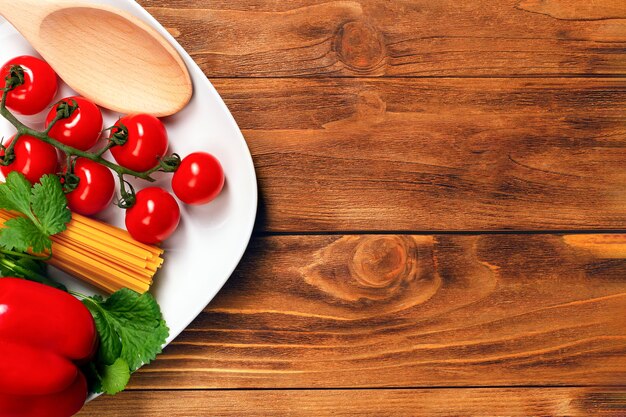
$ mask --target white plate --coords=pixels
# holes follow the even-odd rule
[[[209,205],[198,207],[181,205],[182,218],[180,227],[172,238],[165,242],[165,261],[163,269],[157,275],[152,292],[158,300],[170,329],[168,344],[183,331],[214,297],[232,273],[239,262],[248,244],[255,220],[257,204],[257,189],[255,172],[251,156],[241,132],[221,98],[200,69],[182,48],[156,20],[132,0],[103,0],[99,3],[105,3],[128,11],[147,22],[165,36],[178,50],[184,59],[190,71],[194,86],[194,95],[189,105],[177,115],[164,119],[170,137],[170,150],[183,156],[195,151],[206,151],[215,155],[222,163],[226,177],[226,186],[221,195]],[[26,54],[37,55],[28,43],[5,21],[0,18],[0,65],[15,56]],[[50,273],[73,289],[90,294],[98,292],[56,270]],[[112,206],[102,216],[107,222],[123,227],[123,211]],[[14,132],[13,127],[0,116],[0,137],[10,137]],[[43,114],[23,119],[33,127],[40,128]],[[119,115],[105,111],[106,126],[112,125]],[[169,189],[168,177],[164,173],[156,184]],[[65,97],[74,93],[65,85],[59,93],[58,98]]]

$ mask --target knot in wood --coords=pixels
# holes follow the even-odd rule
[[[333,241],[316,253],[314,262],[299,270],[307,283],[316,287],[336,301],[341,300],[359,308],[359,315],[374,314],[380,308],[391,311],[402,310],[425,302],[437,292],[441,284],[441,280],[435,268],[432,251],[434,243],[432,237],[387,235],[386,236],[346,236]]]
[[[417,260],[413,257],[409,258],[408,252],[410,249],[403,240],[396,236],[381,236],[362,240],[356,247],[351,265],[354,278],[362,287],[371,288],[384,288],[394,284],[397,280],[402,280],[413,267]]]
[[[386,55],[385,45],[379,32],[371,26],[363,22],[357,21],[351,21],[342,25],[337,33],[335,41],[335,49],[340,60],[347,66],[359,72],[365,72],[373,70],[379,65]]]

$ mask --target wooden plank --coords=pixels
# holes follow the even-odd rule
[[[113,398],[101,398],[88,405],[78,417],[126,417],[130,415],[137,417],[167,416],[171,417],[218,416],[309,416],[313,417],[330,416],[433,416],[506,416],[510,417],[551,416],[587,417],[591,415],[622,416],[626,414],[626,391],[622,390],[567,388],[503,388],[497,389],[425,389],[387,390],[363,390],[227,391],[188,391],[126,392]]]
[[[393,231],[623,229],[626,222],[626,78],[608,79],[569,79],[547,80],[525,79],[409,79],[265,80],[219,80],[215,83],[244,132],[254,156],[261,190],[261,210],[257,230],[275,232],[382,230]]]
[[[514,235],[440,236],[355,235],[349,236],[280,236],[256,238],[238,270],[208,308],[165,351],[156,362],[138,372],[131,381],[134,389],[203,388],[307,388],[556,385],[621,385],[626,378],[626,235]]]
[[[626,7],[622,0],[503,0],[499,1],[411,0],[293,0],[288,2],[271,0],[139,0],[179,41],[210,77],[345,76],[437,76],[604,75],[623,75],[626,71]]]

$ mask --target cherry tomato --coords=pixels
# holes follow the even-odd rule
[[[172,177],[172,188],[177,197],[182,201],[188,204],[198,205],[208,203],[218,196],[222,189],[225,181],[224,172],[220,163],[213,155],[203,152],[197,152],[189,155],[183,159],[179,167]]]
[[[58,171],[58,156],[55,147],[31,136],[26,135],[22,135],[15,144],[14,151],[15,158],[12,163],[6,166],[1,166],[0,169],[5,178],[10,172],[15,171],[22,173],[32,184],[37,183],[43,175],[50,174],[56,174]],[[8,148],[15,136],[4,144]],[[0,156],[4,156],[4,151],[0,151]]]
[[[6,77],[9,76],[11,67],[15,65],[20,65],[24,71],[24,83],[14,89],[8,94],[6,104],[9,109],[17,113],[25,115],[31,115],[36,114],[44,110],[52,101],[57,91],[58,85],[57,76],[53,69],[43,60],[30,56],[20,56],[9,61],[0,68],[0,88],[6,87]]]
[[[67,145],[81,150],[86,151],[93,147],[98,142],[103,126],[103,117],[99,108],[91,101],[81,97],[69,97],[62,100],[50,110],[46,118],[46,127],[48,127],[52,120],[56,117],[58,104],[62,103],[66,103],[71,106],[75,103],[79,106],[69,118],[62,119],[56,122],[50,131],[49,136]]]
[[[136,195],[136,202],[134,206],[127,210],[125,220],[126,228],[133,238],[140,242],[151,244],[159,243],[168,238],[176,229],[180,220],[180,209],[174,197],[166,191],[157,187],[150,187],[139,191]]]
[[[115,183],[113,174],[107,167],[85,158],[78,158],[75,162],[73,173],[79,178],[79,183],[76,189],[66,195],[69,207],[72,211],[86,216],[90,216],[98,213],[107,207],[112,201],[115,191]]]
[[[128,129],[128,136],[127,141],[124,145],[112,147],[111,152],[118,164],[129,169],[141,172],[146,171],[156,166],[161,158],[166,154],[168,146],[168,138],[166,129],[160,120],[153,116],[145,114],[140,114],[123,117],[114,125],[118,127],[122,125]],[[111,132],[112,135],[119,131],[115,127]]]

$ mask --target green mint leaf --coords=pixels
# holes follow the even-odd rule
[[[124,390],[130,379],[131,374],[128,363],[124,359],[119,358],[111,365],[105,365],[100,372],[100,376],[101,388],[103,392],[109,395],[114,395]]]
[[[139,294],[129,289],[122,289],[113,294],[104,302],[101,297],[93,297],[82,300],[94,315],[96,326],[101,338],[100,351],[98,355],[107,365],[112,365],[111,359],[120,357],[127,362],[131,371],[135,371],[139,367],[152,361],[160,351],[169,334],[169,330],[163,318],[158,304],[150,293]]]
[[[106,312],[102,310],[100,306],[104,303],[104,299],[97,295],[82,301],[91,312],[95,322],[97,331],[99,335],[100,345],[97,355],[97,361],[105,365],[112,365],[121,356],[122,346],[122,342],[114,326],[114,323],[106,317]]]
[[[31,213],[30,201],[32,184],[21,174],[14,171],[9,173],[4,184],[0,184],[0,208],[21,213],[30,217]]]
[[[32,189],[32,198],[31,196],[32,211],[39,221],[42,231],[49,236],[62,232],[66,229],[66,225],[71,219],[71,213],[67,206],[67,201],[62,188],[59,178],[55,175],[46,175],[41,178],[39,183],[35,184]]]
[[[129,381],[131,373],[145,363],[148,363],[156,357],[169,334],[169,330],[163,318],[159,306],[153,296],[149,294],[139,294],[129,289],[122,289],[113,294],[106,300],[100,296],[93,296],[82,300],[93,315],[100,340],[98,352],[95,360],[83,369],[88,380],[90,392],[103,392],[113,395],[123,390]]]
[[[40,253],[47,249],[51,249],[51,239],[39,229],[30,219],[23,217],[7,220],[4,224],[4,228],[0,229],[0,245],[6,249],[24,252],[30,248],[36,253]]]
[[[123,359],[119,358],[111,365],[105,365],[94,362],[92,362],[80,368],[87,380],[89,392],[94,393],[105,393],[109,395],[114,395],[124,390],[130,380],[131,374],[128,364]]]

